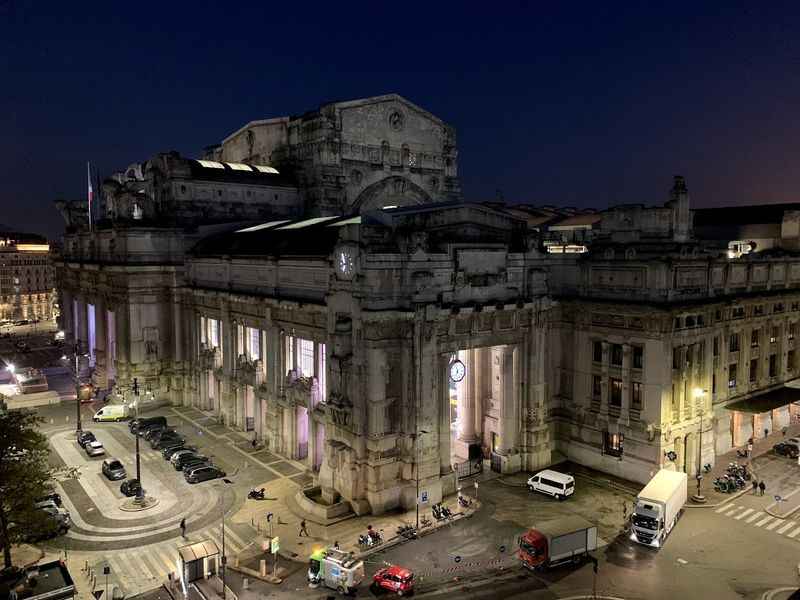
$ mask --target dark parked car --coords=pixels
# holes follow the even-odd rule
[[[190,454],[185,454],[181,455],[174,465],[176,470],[182,470],[188,465],[198,464],[202,463],[206,463],[211,460],[207,457],[192,453]]]
[[[97,440],[95,436],[91,431],[83,431],[78,435],[77,440],[78,444],[83,448],[85,448],[87,443]]]
[[[192,451],[192,452],[197,451],[197,448],[193,446],[186,446],[184,442],[177,443],[168,445],[162,449],[162,455],[165,460],[170,460],[175,453],[183,450]]]
[[[126,478],[126,472],[125,468],[119,460],[114,458],[110,458],[103,461],[102,468],[102,473],[111,481],[122,479]]]
[[[188,455],[193,455],[198,454],[196,450],[192,450],[185,448],[177,451],[170,457],[170,461],[173,466],[178,470],[177,463],[181,456]]]
[[[156,450],[160,450],[172,444],[179,443],[184,443],[186,439],[181,436],[176,434],[177,435],[168,435],[162,436],[157,440],[151,442],[151,448]]]
[[[156,424],[152,425],[146,426],[142,437],[147,441],[151,441],[157,438],[169,431],[175,432],[174,428],[166,426],[162,424]]]
[[[137,495],[141,487],[139,480],[134,478],[135,479],[129,479],[123,482],[120,487],[120,492],[127,497],[131,497]]]
[[[166,417],[162,416],[157,416],[153,417],[139,417],[132,419],[129,423],[129,430],[133,433],[137,433],[139,427],[149,424],[154,424],[161,423],[166,426]]]
[[[37,499],[36,502],[52,501],[57,507],[62,507],[63,503],[60,494],[54,492],[49,494],[48,494]]]
[[[218,478],[224,477],[226,473],[214,465],[206,465],[201,467],[192,469],[184,472],[184,477],[188,483],[197,483]]]
[[[773,451],[777,454],[788,457],[793,458],[797,458],[800,451],[796,445],[783,442],[779,442],[773,446]]]

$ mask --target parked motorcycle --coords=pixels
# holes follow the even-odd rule
[[[249,491],[248,495],[248,499],[261,500],[265,500],[265,488],[261,488],[259,491],[254,489]]]
[[[397,535],[402,536],[408,539],[415,539],[417,535],[416,529],[413,525],[409,524],[405,524],[397,527]]]
[[[360,534],[358,540],[359,545],[363,547],[372,547],[378,545],[383,542],[383,538],[381,534],[377,531],[373,529],[369,526],[366,534]]]
[[[465,508],[471,506],[472,502],[471,498],[466,497],[468,496],[459,495],[458,498],[458,503],[460,506]]]

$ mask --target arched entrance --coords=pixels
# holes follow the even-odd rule
[[[431,197],[422,188],[402,176],[391,176],[375,183],[363,190],[349,208],[351,212],[357,212],[361,213],[371,210],[375,210],[387,206],[399,207],[404,206],[432,203]]]

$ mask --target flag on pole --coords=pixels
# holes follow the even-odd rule
[[[91,163],[87,162],[88,193],[88,212],[89,230],[92,231],[93,221],[92,207],[93,205],[93,189],[90,164]]]

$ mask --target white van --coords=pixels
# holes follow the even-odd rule
[[[560,500],[562,500],[574,493],[574,488],[575,482],[572,476],[560,473],[550,470],[544,470],[529,478],[527,482],[527,487],[531,492],[535,491],[550,495]]]
[[[100,421],[120,421],[126,418],[126,407],[123,405],[108,405],[96,412],[93,417],[93,421],[97,422]]]

